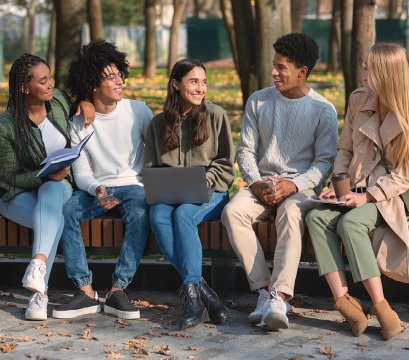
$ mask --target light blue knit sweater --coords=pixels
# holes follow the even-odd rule
[[[322,96],[312,89],[309,90],[308,94],[298,99],[291,99],[284,97],[274,86],[254,92],[247,101],[237,153],[237,160],[244,180],[250,185],[257,181],[271,176],[292,179],[299,191],[315,188],[318,193],[324,182],[330,174],[336,154],[338,137],[336,112],[334,106]]]

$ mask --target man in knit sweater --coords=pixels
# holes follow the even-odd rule
[[[237,158],[241,173],[248,186],[239,190],[223,211],[222,220],[227,229],[230,242],[245,270],[251,290],[259,291],[259,297],[255,311],[250,314],[249,320],[253,325],[258,324],[272,330],[289,327],[287,315],[289,304],[285,301],[293,297],[294,285],[301,253],[305,216],[314,205],[309,199],[320,192],[325,181],[330,174],[336,153],[337,139],[337,116],[333,105],[312,89],[307,86],[307,78],[318,58],[318,47],[315,41],[304,34],[293,33],[280,37],[274,44],[275,53],[272,74],[275,86],[263,89],[252,94],[247,101],[237,153]],[[271,277],[262,248],[252,227],[253,223],[262,221],[272,216],[275,218],[277,233],[277,245],[275,250],[273,271]]]
[[[88,267],[80,225],[83,222],[114,211],[120,214],[125,225],[125,232],[115,270],[112,276],[112,286],[106,297],[104,311],[122,318],[132,319],[140,317],[139,310],[133,306],[123,291],[133,279],[145,247],[149,229],[148,210],[141,175],[143,164],[145,138],[153,114],[144,102],[122,98],[122,89],[125,79],[129,76],[126,54],[117,51],[115,46],[104,41],[96,41],[82,47],[76,54],[76,59],[71,63],[66,84],[76,99],[83,99],[91,101],[95,107],[96,114],[94,122],[86,128],[83,121],[78,116],[74,116],[71,126],[72,145],[78,144],[84,137],[93,132],[78,160],[73,163],[74,180],[81,191],[75,192],[64,208],[65,224],[61,242],[68,276],[80,290],[68,304],[57,307],[53,312],[55,318],[72,318],[77,316],[101,311],[97,293],[92,289],[92,274]],[[114,200],[102,200],[108,194],[114,195]]]

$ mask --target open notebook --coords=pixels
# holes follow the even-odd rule
[[[142,173],[146,196],[147,204],[171,204],[194,203],[200,203],[209,202],[213,193],[213,189],[208,189],[206,179],[206,171],[204,167],[160,167],[156,168],[143,168]]]

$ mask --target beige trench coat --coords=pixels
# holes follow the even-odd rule
[[[402,132],[395,114],[390,110],[383,122],[380,122],[377,93],[360,87],[351,94],[346,118],[339,142],[337,155],[334,166],[334,172],[348,172],[351,179],[351,185],[358,186],[366,186],[369,193],[376,201],[376,205],[387,225],[380,226],[372,233],[373,246],[377,257],[378,265],[382,273],[398,281],[409,282],[409,229],[404,204],[399,195],[409,189],[408,174],[395,168],[390,161],[390,153],[391,141]],[[390,172],[390,175],[386,171],[380,152],[383,148]]]

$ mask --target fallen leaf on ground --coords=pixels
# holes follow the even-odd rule
[[[358,343],[354,343],[354,345],[362,347],[366,347],[367,345],[360,342],[356,342]]]
[[[134,350],[134,353],[139,354],[149,355],[149,352],[145,349],[136,341],[127,341],[125,346],[125,350]]]
[[[73,347],[69,346],[65,346],[60,350],[72,350]]]
[[[16,338],[15,340],[19,342],[32,342],[36,340],[34,339],[32,339],[32,338],[28,336],[23,336],[25,337]]]
[[[117,359],[125,357],[124,355],[119,352],[109,351],[104,352],[106,353],[108,358],[113,359]]]
[[[204,327],[209,328],[216,328],[218,327],[214,325],[204,324],[203,325]]]
[[[171,354],[170,347],[167,345],[163,346],[156,346],[152,349],[155,351],[159,354],[166,355],[166,356],[170,356]]]
[[[34,327],[34,329],[41,329],[48,328],[50,327],[46,324],[41,324],[39,325]]]
[[[117,319],[116,322],[118,324],[122,326],[130,326],[131,324],[125,319],[119,318],[121,319]]]
[[[17,344],[13,343],[7,343],[7,344],[0,346],[0,350],[4,353],[7,353],[13,350],[17,347]]]
[[[198,351],[203,350],[203,347],[195,347],[189,346],[188,348],[189,350]]]
[[[42,335],[48,336],[46,337],[50,337],[56,334],[52,332],[46,332]]]
[[[71,337],[71,335],[69,333],[65,332],[59,332],[58,335],[67,337]]]
[[[104,346],[109,348],[111,347],[115,347],[118,345],[116,344],[107,344]]]
[[[148,331],[148,334],[154,337],[161,337],[161,334],[151,331]]]
[[[99,340],[95,337],[91,336],[91,329],[87,329],[83,331],[82,339],[83,338],[87,340],[93,341],[97,341]]]
[[[169,336],[177,337],[188,338],[192,338],[193,336],[189,334],[177,332],[177,333],[162,332],[162,335]]]
[[[330,356],[331,360],[332,359],[336,356],[335,355],[332,351],[332,348],[329,346],[323,346],[325,347],[320,347],[319,350],[321,354]]]
[[[86,326],[91,328],[96,326],[96,323],[88,323],[90,324],[86,324]]]

